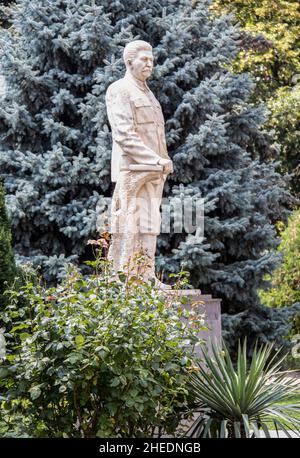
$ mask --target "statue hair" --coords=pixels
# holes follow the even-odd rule
[[[126,65],[127,65],[128,61],[134,59],[137,53],[142,50],[152,51],[152,47],[148,42],[141,40],[134,40],[126,45],[123,52],[123,58]]]

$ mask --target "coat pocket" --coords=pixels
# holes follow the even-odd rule
[[[137,99],[133,101],[134,107],[135,117],[137,124],[154,123],[155,121],[155,114],[153,108],[150,103],[145,101],[141,99]]]

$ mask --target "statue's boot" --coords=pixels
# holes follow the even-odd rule
[[[172,289],[172,285],[165,284],[158,279],[155,274],[155,258],[156,244],[157,236],[152,234],[141,234],[141,246],[144,253],[149,257],[149,261],[145,272],[143,276],[146,281],[154,280],[154,288],[157,289],[169,290]]]

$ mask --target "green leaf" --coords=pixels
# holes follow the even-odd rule
[[[77,347],[77,348],[81,348],[85,341],[84,337],[81,335],[77,335],[75,338],[75,343]]]
[[[32,336],[28,333],[26,332],[20,334],[20,339],[23,341],[29,338],[30,337]]]
[[[127,279],[127,275],[125,273],[119,272],[118,276],[121,282],[124,283],[125,283],[126,279]]]
[[[4,367],[3,367],[1,368],[0,369],[0,379],[2,379],[6,378],[9,374],[10,373],[8,369]]]
[[[261,426],[265,435],[266,438],[271,438],[271,436],[269,430],[269,429],[266,423],[262,422],[261,421]]]
[[[39,386],[35,386],[33,387],[29,390],[29,391],[31,399],[34,400],[38,399],[41,394],[41,390]]]
[[[10,332],[13,333],[18,330],[20,330],[28,328],[28,324],[26,323],[22,324],[20,324],[16,326],[13,327]]]

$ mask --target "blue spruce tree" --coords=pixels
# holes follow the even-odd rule
[[[97,216],[106,209],[106,198],[112,195],[110,173],[111,137],[107,120],[104,99],[107,86],[124,75],[122,49],[129,40],[140,38],[153,44],[156,66],[150,85],[162,105],[166,121],[168,147],[175,166],[175,173],[169,177],[164,194],[171,199],[205,199],[205,239],[200,244],[194,234],[161,234],[158,245],[157,267],[166,274],[180,270],[183,265],[191,274],[191,282],[195,288],[222,298],[225,335],[233,346],[236,338],[246,334],[252,339],[268,340],[286,332],[285,320],[274,316],[275,311],[263,307],[258,300],[257,289],[266,286],[262,277],[274,269],[278,260],[273,251],[278,243],[273,223],[286,218],[289,195],[285,189],[285,179],[275,172],[275,164],[260,162],[258,158],[272,151],[269,134],[260,128],[266,118],[264,105],[254,106],[249,100],[254,84],[248,74],[231,74],[225,67],[236,55],[240,46],[238,29],[230,16],[214,19],[209,12],[209,1],[171,0],[108,1],[102,0],[19,0],[14,25],[18,33],[3,32],[2,39],[6,43],[0,62],[7,84],[6,96],[0,101],[0,170],[6,186],[8,207],[12,216],[14,243],[19,262],[29,259],[36,264],[41,264],[46,279],[61,278],[67,261],[81,264],[92,255],[86,245],[87,239],[95,237]]]
[[[12,6],[14,2],[14,0],[1,0],[0,5],[0,27],[4,27],[6,28],[10,26],[10,13],[11,13],[10,9]]]

